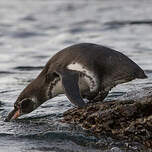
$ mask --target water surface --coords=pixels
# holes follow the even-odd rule
[[[76,126],[64,124],[60,122],[63,112],[73,107],[73,106],[63,94],[53,99],[48,101],[35,111],[25,116],[14,122],[4,122],[4,118],[13,107],[13,104],[21,91],[29,82],[37,76],[51,56],[63,48],[76,43],[85,42],[89,42],[101,44],[118,50],[127,55],[144,69],[149,78],[145,80],[136,80],[129,83],[118,86],[111,91],[107,99],[113,99],[122,95],[129,91],[137,90],[143,87],[152,87],[152,33],[152,8],[152,1],[145,0],[145,1],[134,0],[130,1],[112,0],[97,0],[91,1],[83,0],[79,1],[69,0],[59,0],[55,1],[47,0],[38,0],[34,1],[30,0],[22,1],[24,0],[1,0],[0,3],[0,84],[0,144],[0,152],[7,152],[13,151],[18,152],[44,152],[48,151],[55,152],[97,152],[101,151],[110,152],[131,151],[129,152],[141,151],[144,147],[138,143],[129,143],[126,141],[117,141],[109,137],[104,137],[98,138]]]

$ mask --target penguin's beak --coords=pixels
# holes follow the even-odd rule
[[[9,121],[17,119],[21,114],[21,113],[20,109],[15,109],[11,111],[5,120],[5,121]]]

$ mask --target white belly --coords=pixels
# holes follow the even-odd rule
[[[97,77],[96,77],[94,72],[89,70],[85,67],[82,65],[78,63],[73,63],[69,65],[68,64],[67,69],[78,71],[84,74],[83,76],[80,76],[79,81],[79,85],[80,93],[82,94],[86,92],[95,92],[97,90],[98,86],[98,81]],[[58,95],[59,94],[63,94],[64,92],[64,91],[61,80],[59,80],[53,87],[51,91],[52,97],[54,97]]]
[[[64,92],[61,80],[60,79],[52,89],[51,91],[52,97],[54,97],[58,95],[59,94],[63,94]],[[87,91],[87,92],[91,90],[90,89],[87,83],[86,82],[85,78],[81,77],[79,80],[79,86],[81,95],[82,94]]]
[[[79,84],[81,92],[82,91],[90,89],[88,90],[91,92],[93,92],[97,90],[98,86],[98,81],[97,77],[94,72],[95,71],[91,71],[84,66],[78,63],[72,63],[66,67],[69,68],[67,69],[78,71],[83,73],[84,75],[84,77],[81,77],[79,80]]]

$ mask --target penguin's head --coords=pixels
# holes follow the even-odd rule
[[[25,114],[27,114],[31,112],[41,105],[43,103],[49,99],[50,99],[57,95],[59,90],[58,87],[59,76],[58,75],[53,73],[54,74],[47,75],[47,79],[41,79],[44,77],[37,79],[31,83],[23,90],[14,104],[14,109],[10,112],[5,120],[6,121],[14,120],[21,116]]]
[[[10,112],[5,121],[15,120],[16,119],[22,115],[27,114],[31,112],[37,108],[37,105],[35,101],[34,103],[34,100],[30,98],[25,98],[21,100],[17,100],[14,105],[14,109]]]

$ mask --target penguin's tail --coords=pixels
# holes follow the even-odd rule
[[[148,77],[143,70],[139,72],[136,74],[136,77],[140,79],[144,79],[148,78]]]

